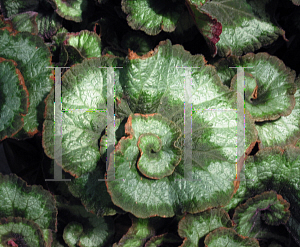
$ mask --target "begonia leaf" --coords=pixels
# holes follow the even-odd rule
[[[182,247],[198,247],[199,241],[200,239],[219,227],[225,227],[229,228],[232,227],[232,223],[230,217],[224,209],[220,208],[214,209],[209,209],[203,212],[195,214],[188,214],[179,222],[178,227],[178,233],[184,240]]]
[[[105,165],[97,166],[97,167],[94,171],[83,175],[78,178],[74,179],[73,178],[71,182],[67,182],[70,192],[77,198],[81,199],[81,201],[88,211],[93,213],[99,216],[107,216],[114,215],[117,213],[121,213],[125,212],[113,204],[109,195],[106,188],[104,181],[98,181],[98,179],[104,179],[105,169]]]
[[[73,67],[62,76],[62,106],[63,110],[62,119],[62,164],[60,164],[66,172],[68,172],[74,176],[78,177],[85,173],[93,171],[96,167],[97,162],[100,158],[98,142],[102,132],[105,128],[107,123],[106,113],[107,87],[107,70],[99,67],[116,66],[121,60],[115,57],[103,56],[104,57],[84,60],[84,62]],[[54,158],[54,118],[53,114],[54,104],[54,90],[52,90],[46,101],[47,106],[45,114],[45,120],[43,130],[43,145],[46,153],[50,158]],[[114,69],[115,79],[118,82],[118,69]]]
[[[218,19],[213,18],[207,13],[205,13],[201,11],[199,11],[199,6],[203,6],[201,5],[206,1],[204,0],[197,1],[193,0],[186,0],[188,9],[191,16],[192,16],[193,20],[201,34],[202,34],[208,45],[210,49],[210,51],[213,57],[217,54],[217,49],[216,44],[220,39],[220,37],[219,37],[222,32],[222,27],[221,23],[216,20]]]
[[[181,148],[179,150],[177,141],[181,135],[181,130],[171,121],[161,116],[161,114],[148,114],[146,115],[136,114],[132,116],[129,116],[126,128],[129,131],[125,134],[132,136],[130,138],[137,141],[137,147],[139,148],[140,154],[137,163],[137,169],[146,177],[154,179],[159,179],[172,174],[175,168],[179,164],[182,154]],[[160,163],[159,167],[156,163]]]
[[[297,5],[298,7],[300,5],[300,1],[298,0],[292,0],[293,4]]]
[[[39,35],[45,39],[53,38],[51,37],[55,34],[56,34],[61,27],[62,25],[62,19],[59,15],[54,12],[50,14],[38,13],[36,20],[36,22],[38,26],[38,31]]]
[[[245,73],[245,108],[248,110],[255,121],[275,120],[282,116],[288,116],[292,111],[295,105],[295,99],[294,95],[296,91],[295,78],[295,71],[292,70],[284,65],[283,61],[266,53],[260,53],[256,54],[250,53],[242,57],[231,56],[222,60],[215,64],[219,75],[222,79],[224,84],[228,85],[230,79],[231,81],[230,89],[235,91],[237,78],[236,73],[238,69],[229,67],[253,67],[244,69]]]
[[[64,41],[65,41],[67,34],[68,33],[67,30],[65,30],[61,28],[52,38],[55,45],[58,46],[62,46]]]
[[[29,11],[28,12],[24,12],[19,14],[13,15],[10,18],[13,24],[13,28],[18,31],[23,32],[29,32],[36,35],[37,33],[38,35],[38,27],[36,22],[36,18],[38,14],[37,12]]]
[[[71,65],[82,63],[82,62],[84,59],[84,58],[81,54],[78,49],[74,47],[69,45],[66,45],[62,47],[63,51],[62,53],[66,53],[62,56],[61,60],[63,61],[66,59],[63,56],[66,56],[67,60],[67,64],[66,62],[65,66],[73,66]]]
[[[140,30],[144,31],[147,35],[157,35],[162,30],[166,32],[173,32],[175,29],[180,16],[184,9],[184,1],[178,0],[172,1],[174,2],[162,1],[158,2],[154,0],[144,0],[136,1],[126,0],[122,0],[122,9],[127,15],[127,21],[130,27],[136,30]]]
[[[233,217],[233,222],[236,224],[235,229],[238,233],[244,236],[253,237],[260,239],[264,238],[264,228],[266,228],[265,224],[277,226],[278,225],[287,223],[290,216],[289,208],[290,204],[274,191],[267,191],[254,197],[247,200],[246,203],[241,205],[236,208]]]
[[[114,233],[114,226],[112,218],[108,217],[99,217],[94,214],[87,212],[83,205],[74,205],[67,202],[61,201],[58,205],[58,218],[61,212],[68,223],[64,229],[63,234],[64,241],[70,246],[95,247],[106,246],[110,242],[112,237]]]
[[[139,55],[142,55],[150,51],[152,47],[152,42],[150,38],[146,35],[143,33],[137,33],[133,31],[126,33],[122,38],[121,44],[123,48],[127,50],[129,49],[133,51]]]
[[[106,161],[106,158],[110,156],[110,153],[107,157],[107,140],[110,143],[114,142],[115,144],[116,145],[118,141],[116,135],[114,139],[115,140],[108,140],[108,137],[112,135],[119,127],[121,123],[120,119],[116,119],[115,122],[108,125],[105,132],[105,135],[102,136],[100,142],[100,154],[103,161]]]
[[[151,237],[155,235],[156,229],[161,221],[162,221],[161,218],[156,217],[147,219],[142,219],[131,216],[132,221],[132,225],[129,229],[127,233],[123,236],[119,242],[114,244],[113,247],[136,247],[143,246],[147,240]]]
[[[64,235],[63,233],[64,240],[67,244],[68,246],[73,247],[77,246],[77,244],[83,232],[83,228],[82,224],[78,222],[73,222],[72,220],[64,229]]]
[[[212,232],[208,235],[206,237],[204,241],[206,247],[218,247],[222,246],[239,247],[259,247],[259,242],[254,238],[250,238],[242,236],[238,234],[237,234],[235,230],[231,228],[220,227]]]
[[[204,3],[208,1],[209,0],[189,0],[190,3],[196,5],[202,6]]]
[[[19,217],[9,217],[5,218],[0,218],[0,247],[14,246],[15,247],[21,246],[40,247],[45,247],[47,246],[42,234],[41,230],[38,225],[31,220]]]
[[[115,112],[116,116],[121,119],[125,118],[132,114],[133,113],[130,108],[126,99],[126,96],[123,97],[125,98],[122,98],[116,97]]]
[[[90,0],[71,0],[67,1],[61,0],[49,0],[58,15],[67,20],[70,20],[76,22],[81,22],[85,19],[87,15],[93,8],[91,5],[94,2]]]
[[[81,32],[77,33],[70,33],[66,34],[66,36],[64,42],[65,45],[69,45],[75,47],[79,52],[83,58],[100,57],[101,55],[101,40],[99,36],[95,33],[87,30],[82,30]]]
[[[27,88],[25,85],[24,79],[19,69],[16,68],[17,64],[12,60],[7,60],[0,57],[0,141],[15,134],[23,127],[24,123],[23,116],[27,113],[29,105],[29,97]]]
[[[15,175],[4,175],[0,174],[0,198],[1,202],[0,207],[0,218],[13,217],[21,217],[26,219],[31,220],[39,226],[43,234],[45,241],[49,244],[52,242],[51,231],[57,231],[57,211],[54,197],[50,192],[45,190],[40,186],[35,185],[31,186],[27,186],[26,182]]]
[[[114,204],[138,217],[143,218],[156,215],[169,218],[178,212],[186,212],[195,213],[205,210],[210,207],[215,207],[227,204],[233,192],[234,188],[236,153],[236,113],[232,111],[204,111],[204,109],[236,109],[237,94],[228,90],[221,82],[212,66],[206,65],[203,56],[199,55],[192,56],[179,45],[173,46],[168,40],[163,42],[151,52],[141,57],[133,53],[129,53],[129,62],[124,65],[119,77],[128,105],[133,113],[146,114],[150,115],[156,113],[160,114],[179,127],[184,134],[184,79],[185,71],[175,67],[200,67],[191,69],[193,106],[194,110],[192,114],[193,124],[192,152],[193,152],[191,180],[185,178],[184,168],[183,135],[180,136],[176,145],[182,150],[182,157],[172,174],[159,179],[153,179],[143,175],[136,165],[141,155],[138,143],[140,136],[148,133],[155,134],[162,127],[162,121],[152,126],[147,124],[133,125],[129,117],[125,126],[125,132],[128,136],[122,137],[115,149],[114,161],[110,160],[107,175],[115,169],[115,180],[107,179],[106,184]],[[256,134],[253,122],[246,113],[246,140],[245,151],[256,139]],[[156,156],[154,148],[153,160],[151,170],[155,170],[162,164],[159,159],[155,162]],[[151,145],[156,145],[154,139]]]
[[[1,5],[1,9],[5,16],[6,17],[8,18],[12,16],[13,15],[28,11],[32,11],[37,10],[37,9],[39,5],[39,0],[18,0],[14,1],[8,0],[2,0],[0,1]]]
[[[300,184],[300,148],[291,145],[287,145],[283,149],[279,147],[265,148],[258,151],[255,156],[249,156],[246,160],[244,176],[240,183],[239,188],[228,205],[226,207],[227,210],[235,208],[239,203],[243,202],[247,199],[268,190],[274,190],[284,198],[290,205],[290,212],[291,214],[286,226],[294,237],[296,241],[299,239],[300,233],[300,228],[299,224],[300,215],[298,210],[300,203],[299,182]]]
[[[273,43],[280,35],[284,35],[284,31],[277,26],[273,24],[268,12],[269,8],[267,7],[270,3],[270,0],[252,0],[248,1],[244,0],[234,0],[230,1],[216,0],[206,1],[203,5],[195,3],[195,1],[188,1],[189,6],[191,6],[191,11],[194,16],[196,24],[205,37],[209,44],[213,55],[216,55],[216,48],[218,55],[224,57],[231,55],[241,55],[245,53],[252,52],[262,47]],[[222,33],[215,31],[219,29],[220,24],[222,29]]]
[[[25,32],[15,33],[10,33],[6,30],[0,30],[0,57],[4,57],[6,59],[12,59],[17,63],[17,67],[20,71],[23,77],[29,93],[29,101],[30,103],[28,113],[24,118],[24,131],[30,135],[38,131],[39,124],[42,124],[43,118],[44,104],[43,100],[49,92],[53,84],[53,80],[51,80],[52,73],[50,68],[46,68],[51,66],[51,56],[49,48],[44,43],[41,37]]]
[[[261,141],[261,147],[282,146],[290,144],[295,144],[300,137],[300,80],[295,82],[297,87],[297,91],[294,95],[296,101],[295,106],[290,115],[286,116],[282,116],[278,119],[273,121],[269,121],[260,123],[256,123],[256,128],[258,132],[259,136],[259,140]]]
[[[178,246],[182,243],[182,239],[176,235],[171,233],[165,233],[160,235],[151,237],[150,240],[147,241],[145,245],[145,247],[150,247],[167,246],[176,246],[174,245]]]

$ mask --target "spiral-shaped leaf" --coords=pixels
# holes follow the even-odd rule
[[[182,218],[178,225],[178,232],[180,236],[185,239],[181,247],[198,247],[199,241],[200,239],[208,234],[212,231],[220,227],[228,227],[228,228],[232,227],[232,223],[230,218],[224,209],[209,209],[203,212],[195,214],[189,214]]]
[[[256,123],[256,128],[259,134],[259,139],[261,142],[261,146],[262,148],[266,147],[279,146],[283,147],[290,144],[295,144],[300,137],[300,79],[298,79],[295,83],[297,87],[297,91],[294,95],[295,99],[295,106],[290,115],[286,116],[282,116],[276,120],[258,123]]]
[[[51,235],[51,231],[56,231],[57,225],[57,211],[54,197],[50,192],[45,190],[40,186],[35,185],[31,186],[27,186],[24,180],[20,179],[15,174],[9,175],[2,175],[0,172],[0,218],[15,217],[19,217],[24,218],[35,223],[42,231],[43,237],[48,244],[50,244],[52,240]]]
[[[62,76],[62,106],[64,110],[62,117],[62,165],[63,169],[77,177],[85,173],[93,171],[100,158],[98,140],[107,123],[106,113],[107,89],[107,69],[98,67],[116,66],[121,60],[114,57],[105,56],[98,58],[85,60],[82,64],[75,65]],[[54,91],[53,89],[46,99],[46,110],[44,126],[43,145],[46,153],[49,157],[54,158],[54,116],[53,112],[54,106]],[[116,81],[118,81],[118,69],[114,71]]]
[[[224,84],[230,86],[231,90],[236,90],[237,77],[236,74],[237,69],[229,67],[252,67],[250,68],[245,68],[245,107],[256,121],[262,121],[278,119],[281,116],[288,116],[292,111],[295,105],[295,99],[294,95],[296,91],[295,78],[295,71],[292,70],[284,65],[283,61],[266,53],[260,53],[256,54],[250,53],[242,57],[231,56],[226,59],[223,59],[214,64],[217,68],[218,74],[221,78]]]
[[[292,145],[288,145],[283,149],[279,147],[267,148],[262,149],[254,156],[247,158],[245,167],[246,167],[244,180],[240,182],[240,186],[230,202],[226,207],[226,209],[232,209],[242,202],[249,198],[259,194],[265,191],[272,190],[276,191],[279,194],[290,204],[290,217],[286,225],[296,240],[299,239],[300,233],[300,215],[298,210],[300,203],[300,192],[299,188],[300,178],[300,149]]]
[[[281,195],[277,195],[275,191],[268,191],[247,200],[245,204],[243,204],[236,208],[233,216],[233,220],[236,225],[235,230],[240,234],[244,236],[253,237],[261,239],[264,235],[265,228],[262,221],[269,225],[273,225],[286,224],[290,216],[289,208],[290,204],[285,200],[283,199]]]
[[[47,247],[45,240],[43,238],[43,234],[41,230],[37,224],[30,220],[24,218],[18,217],[9,217],[5,218],[0,218],[0,247],[12,246],[16,247],[19,246],[42,247]]]
[[[61,213],[63,217],[68,223],[64,229],[63,234],[64,241],[71,247],[81,246],[84,247],[97,247],[106,246],[110,242],[112,237],[114,233],[114,227],[112,218],[108,217],[98,217],[97,215],[87,212],[84,206],[75,204],[76,205],[71,205],[71,204],[62,200],[58,205],[58,218]]]
[[[120,82],[123,88],[126,100],[133,113],[150,114],[158,113],[179,127],[184,134],[184,79],[185,71],[175,67],[200,67],[191,69],[193,108],[201,110],[195,110],[192,115],[193,128],[192,148],[193,156],[192,161],[191,180],[185,179],[183,146],[184,140],[183,136],[179,137],[177,146],[182,149],[182,158],[171,174],[154,180],[149,174],[149,168],[154,171],[157,167],[156,162],[157,156],[156,151],[160,150],[160,140],[156,137],[160,125],[145,123],[131,127],[131,118],[129,118],[127,133],[130,135],[122,138],[117,145],[113,161],[111,154],[106,184],[114,204],[132,213],[136,216],[144,218],[153,215],[168,217],[172,216],[177,212],[182,212],[186,211],[194,213],[205,210],[209,207],[223,205],[227,203],[234,190],[236,151],[236,114],[232,111],[202,111],[202,109],[236,109],[236,94],[222,85],[213,67],[206,65],[202,55],[193,56],[187,52],[180,46],[172,46],[168,40],[160,44],[155,50],[141,57],[134,53],[129,54],[129,61],[120,72]],[[146,170],[141,169],[139,163],[142,159],[143,155],[139,145],[146,137],[151,140],[151,147],[153,151],[148,153],[142,166],[150,166]],[[256,138],[253,122],[246,113],[246,142],[247,148]],[[115,171],[115,180],[109,180],[114,177],[111,175]],[[160,168],[165,164],[160,162]],[[148,159],[152,154],[153,160]],[[145,133],[139,130],[144,129]]]
[[[180,162],[182,154],[182,150],[175,145],[181,134],[181,130],[172,122],[158,114],[152,115],[143,115],[135,114],[134,116],[130,116],[125,127],[126,134],[130,135],[128,138],[132,139],[131,136],[133,136],[133,143],[138,146],[140,152],[140,156],[137,163],[138,170],[146,177],[154,179],[159,179],[172,174],[175,168]]]

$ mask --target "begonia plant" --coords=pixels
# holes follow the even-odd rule
[[[0,246],[57,247],[154,247],[159,246],[212,247],[216,246],[249,247],[300,246],[300,50],[300,0],[137,0],[0,0]]]

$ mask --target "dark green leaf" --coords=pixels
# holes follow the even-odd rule
[[[175,29],[179,18],[184,9],[184,1],[176,0],[172,2],[165,1],[145,0],[134,1],[128,0],[122,0],[122,9],[127,15],[127,19],[128,23],[133,29],[137,30],[141,30],[150,35],[157,35],[162,30],[166,32],[173,32]]]
[[[289,208],[290,204],[285,200],[283,199],[281,195],[277,195],[275,191],[268,191],[247,200],[245,204],[243,204],[236,208],[233,216],[233,220],[236,225],[235,230],[240,234],[244,236],[253,237],[260,239],[268,238],[272,237],[273,239],[277,237],[272,236],[268,236],[268,232],[266,224],[276,226],[280,224],[286,224],[290,216]]]
[[[229,246],[232,247],[259,247],[259,243],[256,239],[252,238],[248,238],[237,234],[234,230],[230,228],[220,227],[212,232],[206,236],[205,241],[204,241],[206,246],[211,247]]]
[[[29,93],[29,101],[30,103],[28,113],[24,118],[24,125],[23,129],[27,132],[27,135],[31,135],[35,133],[43,120],[44,104],[43,100],[49,92],[53,84],[53,80],[50,79],[52,74],[51,69],[47,68],[51,66],[51,55],[48,47],[44,43],[41,37],[25,32],[15,33],[10,33],[6,30],[0,30],[0,57],[4,57],[6,59],[12,59],[17,63],[17,67],[22,74]]]
[[[42,247],[47,247],[45,240],[43,238],[43,234],[41,230],[37,224],[30,220],[24,218],[18,217],[9,217],[5,218],[0,218],[0,241],[1,239],[0,246],[19,246]]]
[[[12,60],[7,60],[0,57],[0,140],[10,137],[14,135],[23,127],[24,123],[23,116],[28,112],[29,102],[29,97],[27,88],[25,85],[24,79],[19,69],[16,69],[17,63]]]
[[[232,223],[230,218],[224,209],[219,208],[217,209],[209,209],[203,212],[195,214],[188,214],[179,222],[178,227],[178,232],[181,237],[185,239],[182,247],[197,247],[200,239],[208,234],[212,231],[220,227],[228,227],[228,228],[232,227]]]

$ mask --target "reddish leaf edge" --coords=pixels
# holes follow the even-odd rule
[[[29,93],[27,87],[26,87],[24,79],[20,71],[17,67],[17,63],[13,60],[9,59],[7,59],[0,57],[0,63],[4,61],[9,61],[13,63],[15,67],[15,71],[18,76],[19,80],[19,85],[21,85],[26,94],[27,104],[27,108],[25,109],[25,113],[20,113],[19,115],[24,117],[28,113],[28,109],[30,104],[29,99]],[[22,126],[9,136],[4,136],[4,138],[0,139],[0,142],[6,139],[6,138],[10,138],[17,134],[23,127],[24,125],[24,120],[25,119],[21,118],[22,124],[23,122]]]
[[[5,175],[4,176],[1,172],[0,175],[0,179],[2,178],[3,181],[8,180],[13,181],[11,180],[15,180],[19,187],[22,187],[22,191],[25,193],[27,193],[33,190],[36,190],[43,194],[45,196],[50,197],[53,199],[55,208],[55,214],[54,214],[51,216],[55,218],[54,228],[54,232],[57,232],[57,223],[58,225],[57,219],[58,211],[56,205],[56,200],[53,194],[49,191],[44,189],[42,185],[28,185],[26,181],[22,178],[13,173]],[[52,229],[49,230],[52,231]]]

